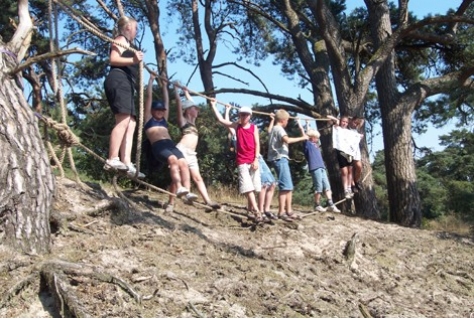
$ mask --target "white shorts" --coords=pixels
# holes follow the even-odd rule
[[[199,167],[197,157],[197,152],[194,151],[180,144],[177,144],[176,146],[183,154],[188,164],[189,169],[194,169],[199,170]]]
[[[261,192],[261,186],[260,167],[256,170],[251,170],[251,164],[242,164],[238,165],[239,187],[239,192],[242,194],[247,193],[252,191]]]

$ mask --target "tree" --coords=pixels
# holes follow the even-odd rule
[[[55,188],[53,176],[45,148],[38,127],[38,120],[25,100],[22,90],[22,78],[18,72],[19,62],[23,60],[29,47],[34,26],[29,14],[28,1],[24,0],[18,0],[18,22],[17,27],[9,42],[0,42],[0,48],[2,52],[0,56],[0,77],[2,84],[0,92],[0,116],[2,123],[0,127],[0,142],[2,167],[0,171],[0,226],[4,234],[3,242],[24,252],[36,254],[49,252],[50,236],[49,218],[52,202],[52,197]]]
[[[426,42],[447,45],[453,41],[457,22],[470,20],[462,17],[471,1],[463,1],[459,9],[453,17],[427,18],[418,22],[408,22],[408,1],[400,1],[397,28],[394,32],[391,25],[391,18],[387,1],[365,0],[368,10],[372,36],[377,52],[381,54],[382,59],[375,54],[374,59],[380,63],[380,68],[376,74],[376,84],[381,111],[385,151],[386,167],[389,200],[390,206],[390,220],[406,226],[413,226],[417,227],[421,225],[421,204],[416,183],[416,178],[411,139],[412,116],[414,111],[427,97],[442,93],[448,93],[451,87],[460,86],[468,87],[472,82],[468,77],[473,74],[472,66],[464,65],[460,68],[435,77],[417,81],[410,84],[402,93],[396,77],[396,57],[392,49],[405,38],[410,37],[425,39],[427,34],[415,33],[426,25],[448,22],[452,23],[445,33],[452,36],[440,36],[432,35],[433,39]]]
[[[431,152],[418,160],[417,163],[418,170],[422,171],[431,178],[431,184],[426,189],[431,192],[435,192],[435,196],[426,196],[431,199],[429,203],[423,202],[423,209],[431,208],[430,214],[440,214],[440,211],[447,213],[451,211],[465,218],[473,219],[472,208],[474,204],[474,155],[474,133],[464,130],[454,130],[450,134],[441,136],[441,144],[446,147],[443,151],[437,152]],[[443,204],[438,204],[441,199]]]

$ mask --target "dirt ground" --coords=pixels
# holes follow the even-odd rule
[[[0,245],[0,317],[35,317],[46,318],[76,314],[95,317],[413,317],[474,317],[474,242],[472,238],[375,222],[341,214],[325,213],[310,214],[295,222],[276,221],[274,225],[252,226],[245,217],[244,200],[230,201],[223,197],[217,199],[224,204],[225,211],[208,212],[200,205],[190,206],[178,202],[173,213],[165,215],[162,205],[167,197],[155,192],[132,190],[123,193],[135,204],[125,205],[115,197],[113,191],[94,185],[82,189],[73,181],[58,179],[55,203],[51,254],[47,256],[23,256]],[[345,258],[345,246],[356,232],[354,258]],[[309,213],[307,209],[299,207],[302,215]]]

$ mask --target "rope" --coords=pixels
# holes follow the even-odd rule
[[[136,167],[135,178],[138,178],[138,174],[140,173],[140,163],[142,148],[143,131],[144,121],[144,98],[143,75],[143,68],[144,64],[143,61],[140,61],[139,66],[139,83],[141,83],[139,91],[139,110],[138,129],[137,142],[136,163]]]
[[[222,102],[218,100],[213,97],[210,97],[204,94],[191,90],[188,88],[179,84],[175,83],[173,83],[173,85],[179,88],[184,89],[195,95],[199,96],[208,100],[215,100],[217,104],[219,104],[225,106],[227,105],[231,105],[231,108],[240,109],[238,106]],[[252,113],[255,114],[265,115],[269,116],[274,115],[271,113],[252,110]],[[171,82],[167,79],[162,77],[154,71],[147,69],[150,73],[152,73],[163,80],[169,83]],[[327,118],[321,118],[319,119],[305,119],[303,120],[314,121],[331,121],[331,119]],[[303,118],[289,116],[289,118],[298,120]]]

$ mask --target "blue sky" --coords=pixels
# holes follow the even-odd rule
[[[296,82],[289,81],[281,75],[278,66],[273,66],[271,61],[267,61],[258,68],[254,66],[247,66],[263,80],[267,86],[270,92],[285,95],[296,97],[301,96],[305,101],[312,102],[312,97],[309,92],[298,87]],[[428,14],[444,14],[450,8],[456,8],[461,2],[461,0],[436,0],[432,1],[420,0],[413,0],[409,2],[409,10],[421,19]],[[260,90],[264,90],[263,86],[256,80],[243,73],[237,69],[227,69],[233,77],[242,78],[249,83],[248,87],[224,77],[216,76],[215,83],[217,87],[236,87]],[[442,129],[431,128],[423,135],[414,136],[418,146],[425,146],[439,150],[443,149],[439,146],[438,138],[432,138],[441,134],[446,134],[454,128],[454,123],[449,123]],[[218,101],[227,102],[235,102],[241,105],[264,104],[268,104],[270,100],[241,94],[222,94],[217,97]],[[176,73],[175,80],[177,79],[184,83],[188,80],[194,70],[194,67],[181,63],[169,64],[170,74]],[[168,50],[174,46],[174,26],[163,29],[165,34],[164,38],[165,46]],[[231,55],[225,54],[225,47],[221,44],[219,48],[219,54],[216,59],[216,63],[231,62],[235,62],[226,58]],[[191,90],[198,91],[202,91],[202,84],[196,73],[188,86]],[[347,0],[348,12],[359,6],[364,6],[364,0]],[[383,148],[382,137],[379,135],[374,141],[372,156],[374,152]],[[161,10],[165,9],[166,1],[159,1]],[[147,62],[153,59],[152,54],[148,54],[145,59]],[[197,97],[194,99],[199,103],[204,102],[204,99]]]

